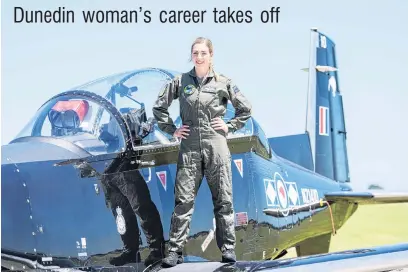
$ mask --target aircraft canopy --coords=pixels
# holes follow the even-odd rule
[[[118,115],[127,113],[131,110],[144,108],[147,119],[153,119],[152,107],[160,91],[178,72],[152,68],[147,68],[105,77],[71,89],[54,97],[45,103],[17,136],[16,138],[37,136],[62,138],[84,149],[94,155],[124,151],[126,147],[126,129],[118,120]],[[157,146],[178,144],[176,139],[160,130],[155,123],[152,131],[143,140],[142,145]],[[254,131],[253,119],[249,119],[245,127],[227,137],[236,137],[253,135]],[[174,99],[169,111],[178,128],[181,124],[179,116],[179,101]],[[234,115],[235,111],[230,103],[224,120],[231,119]]]

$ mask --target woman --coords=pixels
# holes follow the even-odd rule
[[[175,186],[175,207],[171,222],[169,248],[168,257],[163,260],[164,266],[173,266],[183,262],[182,250],[187,238],[194,205],[194,201],[204,175],[205,175],[213,197],[217,244],[222,253],[222,262],[235,262],[235,237],[232,186],[231,157],[226,138],[227,134],[241,128],[251,116],[251,105],[232,81],[228,78],[215,72],[213,68],[213,47],[210,40],[200,37],[195,40],[191,48],[192,61],[194,62],[194,68],[188,72],[177,76],[161,91],[153,108],[153,113],[160,129],[169,134],[182,139],[180,147]],[[180,114],[183,125],[177,130],[169,114],[168,109],[174,99],[179,99],[180,105]],[[235,117],[226,124],[222,118],[226,112],[228,100],[231,101],[236,111]]]

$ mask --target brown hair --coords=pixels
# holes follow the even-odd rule
[[[210,39],[203,37],[197,37],[193,43],[192,42],[190,53],[190,61],[192,61],[191,55],[193,50],[194,45],[200,43],[205,43],[205,44],[209,49],[210,54],[213,54],[213,45]],[[210,70],[214,69],[213,68],[213,64],[211,60],[210,65]]]

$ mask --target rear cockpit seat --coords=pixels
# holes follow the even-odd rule
[[[58,101],[48,114],[48,117],[51,124],[51,135],[55,137],[59,137],[69,141],[93,154],[97,153],[106,154],[106,146],[104,142],[99,139],[93,134],[91,132],[91,128],[87,126],[81,125],[89,112],[89,103],[85,100],[70,100],[68,101]]]

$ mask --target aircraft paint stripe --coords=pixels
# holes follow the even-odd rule
[[[324,108],[320,107],[320,134],[324,133],[323,132],[323,109]]]
[[[319,135],[323,135],[328,136],[328,108],[326,107],[320,106],[319,109]]]

